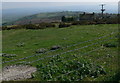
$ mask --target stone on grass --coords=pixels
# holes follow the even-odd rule
[[[18,56],[16,54],[12,54],[2,53],[2,57],[8,57],[6,58],[15,57]]]
[[[40,49],[38,49],[34,52],[39,53],[45,53],[46,51],[46,49],[42,48]]]
[[[7,66],[2,69],[3,70],[2,73],[2,81],[12,81],[17,80],[15,81],[20,80],[24,80],[30,78],[32,78],[32,73],[36,72],[37,71],[36,67],[32,67],[28,65],[10,65],[12,66]]]
[[[52,46],[50,50],[56,50],[61,48],[59,45],[57,46]]]
[[[17,47],[22,47],[26,45],[23,43],[19,43],[18,42]]]

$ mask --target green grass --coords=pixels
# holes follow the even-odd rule
[[[40,54],[42,55],[32,57],[25,60],[26,62],[36,60],[40,58],[56,54],[70,50],[72,50],[78,48],[106,39],[110,37],[113,37],[113,39],[107,41],[101,42],[95,45],[71,52],[64,54],[60,55],[61,57],[65,57],[61,60],[65,61],[69,60],[67,59],[73,60],[75,59],[71,56],[74,55],[75,55],[79,57],[78,60],[84,59],[96,64],[97,65],[103,66],[103,67],[107,73],[106,75],[103,75],[96,78],[92,78],[88,77],[81,80],[85,81],[84,80],[88,81],[93,80],[98,81],[109,80],[108,78],[116,76],[118,74],[113,74],[118,71],[117,63],[118,61],[117,57],[118,59],[118,48],[117,46],[113,47],[102,47],[101,45],[107,44],[112,42],[112,44],[118,45],[118,42],[116,36],[118,32],[118,26],[119,25],[113,24],[106,24],[102,25],[79,25],[73,26],[66,28],[54,28],[35,30],[27,30],[23,29],[15,30],[4,30],[2,35],[3,39],[3,53],[14,54],[18,55],[17,56],[12,58],[7,58],[3,57],[3,61],[9,61],[9,60],[22,58],[28,56],[35,55],[36,53],[34,52],[38,49],[43,48],[47,49],[48,52],[53,45],[59,45],[62,47],[68,46],[76,43],[85,41],[106,35],[111,33],[112,32],[117,32],[117,33],[114,34],[105,38],[88,42],[74,46],[68,48],[62,49],[56,50],[58,51],[51,52],[47,54]],[[41,60],[30,64],[30,65],[35,66],[39,65],[42,63],[45,65],[49,64],[49,61],[52,59],[50,58],[46,58],[43,60]],[[40,71],[36,72],[36,73],[34,78],[27,80],[42,80],[44,79],[40,78]],[[14,64],[17,64],[18,62],[25,61],[23,60],[11,62],[3,64],[3,66]],[[101,47],[103,48],[87,54],[83,56],[82,54],[86,53],[92,50]],[[16,45],[20,43],[24,43],[24,45],[20,47],[19,47]],[[62,67],[61,63],[58,63],[58,67]]]

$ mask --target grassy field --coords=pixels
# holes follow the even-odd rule
[[[3,40],[2,44],[3,46],[3,53],[12,54],[16,54],[16,56],[14,57],[3,57],[3,62],[7,61],[11,61],[9,62],[3,63],[3,66],[17,64],[29,64],[36,67],[37,65],[38,70],[37,72],[33,74],[33,78],[27,80],[50,80],[54,81],[59,80],[63,80],[72,81],[72,80],[76,81],[76,79],[83,81],[109,81],[120,80],[117,78],[118,72],[118,43],[118,25],[116,24],[102,24],[100,25],[79,25],[73,26],[66,28],[52,28],[36,30],[28,30],[24,29],[14,30],[4,30],[2,33]],[[101,66],[104,70],[105,74],[97,74],[97,77],[86,74],[81,77],[77,74],[80,73],[76,70],[76,72],[72,70],[76,69],[74,68],[68,67],[66,69],[65,65],[69,64],[71,65],[72,64],[77,65],[76,61],[81,62],[83,65],[86,62],[93,64],[94,64],[95,67],[92,68],[96,68],[96,65],[97,65]],[[46,49],[46,53],[37,54],[35,51],[42,48]],[[58,45],[62,48],[52,51],[50,50],[52,46],[56,46]],[[58,70],[54,70],[54,69],[55,64],[57,66]],[[57,58],[53,56],[57,54],[58,54]],[[97,38],[104,36],[106,37],[104,37],[99,39]],[[55,60],[55,63],[54,63],[50,61]],[[65,71],[64,73],[60,73],[61,71]],[[116,32],[110,35],[109,34],[113,32]],[[73,71],[74,72],[69,73],[67,73],[71,71]],[[86,42],[88,40],[92,40],[88,42]],[[45,76],[47,77],[48,75],[48,78],[44,78]],[[23,59],[25,58],[23,57],[29,57],[27,58]],[[104,45],[108,45],[109,46],[104,46]],[[50,69],[50,72],[46,72],[49,71]],[[59,77],[60,75],[60,78],[56,78]],[[83,43],[80,42],[85,42]],[[68,46],[67,48],[65,47]],[[71,51],[68,50],[73,50]],[[13,61],[10,60],[15,60]],[[32,62],[30,63],[27,62]],[[89,69],[92,71],[90,68]],[[65,77],[62,76],[67,76]],[[70,77],[75,77],[73,78]]]

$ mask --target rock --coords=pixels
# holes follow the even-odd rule
[[[37,53],[45,53],[46,51],[46,49],[42,48],[35,51]]]
[[[22,43],[18,43],[17,45],[18,47],[22,47],[26,44]]]
[[[53,46],[53,48],[52,46],[50,50],[56,50],[62,47],[59,46]]]
[[[67,40],[67,38],[63,38],[63,40]]]
[[[2,53],[2,57],[8,57],[6,58],[15,57],[18,56],[16,54],[12,54]]]
[[[22,80],[30,78],[32,78],[32,75],[30,75],[38,70],[34,67],[32,67],[28,65],[11,65],[13,66],[8,66],[3,68],[2,75],[2,81],[6,81],[15,80]]]

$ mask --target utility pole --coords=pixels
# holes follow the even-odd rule
[[[101,10],[102,17],[103,19],[103,14],[105,10],[104,8],[105,4],[101,4],[100,6],[102,7]]]

